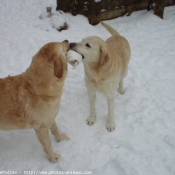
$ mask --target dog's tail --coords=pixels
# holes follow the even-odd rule
[[[107,29],[111,35],[119,35],[119,33],[109,25],[105,23],[102,21],[101,20],[101,24],[102,24],[105,29],[106,27],[106,31]]]

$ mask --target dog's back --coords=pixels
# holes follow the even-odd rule
[[[38,76],[38,82],[26,78],[26,72],[16,76],[4,78],[5,79],[0,79],[0,130],[10,130],[19,129],[34,128],[42,124],[49,125],[51,120],[52,122],[59,110],[60,99],[62,92],[63,81],[59,81],[51,83],[45,82],[47,83],[39,83],[40,78]],[[53,88],[52,86],[57,86],[55,85],[61,86]]]
[[[103,22],[100,23],[103,25],[103,26],[112,36],[105,41],[108,46],[111,46],[109,47],[114,49],[112,50],[115,50],[120,57],[124,67],[126,67],[123,69],[127,69],[128,64],[130,59],[131,53],[130,45],[129,44],[127,40],[122,36],[114,29],[109,25]]]
[[[20,76],[22,75],[18,75],[18,76],[3,78],[5,79],[0,79],[0,129],[4,130],[21,129],[25,128],[25,118],[24,107],[25,103],[23,99],[22,98],[22,94],[20,94],[21,83]]]

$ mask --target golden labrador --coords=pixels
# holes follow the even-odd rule
[[[83,62],[85,70],[85,82],[88,92],[89,99],[90,103],[90,114],[87,120],[87,124],[90,125],[94,124],[96,119],[95,110],[95,105],[96,91],[102,92],[107,99],[108,107],[108,113],[107,130],[112,132],[115,128],[114,113],[115,95],[116,87],[119,83],[118,93],[122,94],[124,93],[123,82],[124,77],[126,76],[131,53],[130,48],[128,41],[109,25],[103,22],[100,23],[110,32],[112,36],[105,41],[100,38],[96,36],[87,37],[78,43],[70,43],[70,48],[78,53],[82,55]]]
[[[56,162],[61,156],[57,154],[52,151],[50,138],[49,135],[49,128],[55,137],[57,141],[68,139],[63,133],[63,135],[59,134],[55,119],[59,110],[60,102],[64,83],[67,73],[67,65],[66,54],[68,50],[69,46],[68,41],[65,41],[61,43],[49,43],[43,46],[39,51],[33,58],[32,62],[28,69],[23,73],[19,75],[15,76],[9,76],[6,78],[0,79],[0,130],[7,130],[33,128],[36,132],[37,137],[42,145],[44,150],[51,162]]]

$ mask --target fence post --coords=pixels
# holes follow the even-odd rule
[[[156,1],[156,6],[154,14],[161,18],[162,20],[163,18],[164,8],[165,4],[165,0],[156,0],[155,3]]]

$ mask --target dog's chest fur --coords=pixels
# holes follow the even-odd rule
[[[111,91],[115,91],[117,84],[120,80],[117,79],[117,75],[112,76],[107,78],[103,78],[106,77],[102,75],[102,76],[96,71],[95,71],[88,66],[85,66],[85,80],[86,86],[88,86],[94,90],[101,92],[104,94],[105,94]]]

